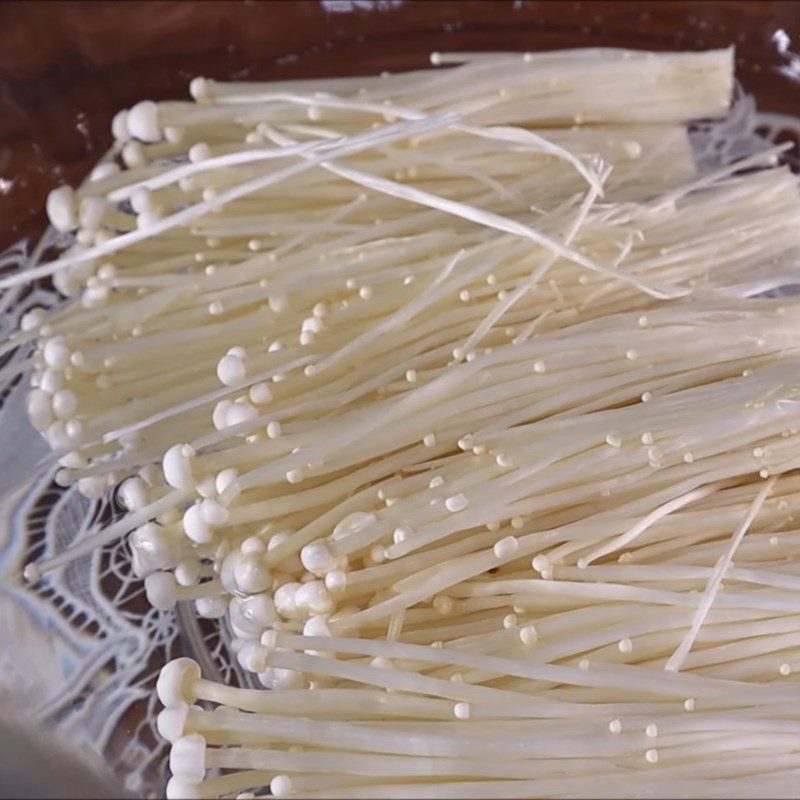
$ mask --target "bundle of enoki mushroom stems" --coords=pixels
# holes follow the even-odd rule
[[[48,276],[70,300],[54,310],[28,312],[13,346],[33,341],[29,414],[61,465],[56,478],[95,499],[116,488],[127,516],[25,571],[31,581],[124,534],[129,536],[133,567],[157,609],[183,602],[232,631],[231,653],[266,689],[239,688],[206,681],[190,659],[174,660],[161,671],[159,731],[172,743],[168,797],[444,798],[797,796],[800,783],[800,440],[800,300],[773,290],[792,283],[800,254],[799,182],[770,146],[711,172],[697,167],[686,128],[691,121],[726,117],[733,92],[733,52],[677,53],[579,50],[539,54],[435,54],[433,69],[374,77],[259,83],[191,82],[192,102],[142,102],[114,119],[115,146],[79,189],[60,187],[48,197],[49,218],[69,244],[54,261],[1,279],[4,287]]]

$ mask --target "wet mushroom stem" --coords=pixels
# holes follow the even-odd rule
[[[30,310],[0,354],[24,344],[32,353],[2,374],[29,373],[28,417],[50,447],[56,481],[98,501],[113,490],[126,515],[24,569],[34,581],[125,534],[149,603],[166,614],[180,602],[225,625],[229,655],[268,692],[206,681],[191,659],[172,660],[160,673],[158,732],[171,743],[169,797],[332,797],[708,796],[791,795],[798,772],[795,676],[800,672],[796,555],[800,539],[800,303],[773,291],[793,281],[800,245],[800,200],[796,177],[777,161],[788,145],[761,145],[708,169],[696,162],[687,122],[725,119],[733,90],[733,52],[665,53],[588,49],[547,53],[433,53],[431,69],[391,75],[262,83],[191,81],[191,101],[142,101],[113,118],[114,148],[80,187],[59,186],[47,199],[47,215],[67,245],[53,260],[0,278],[2,288],[49,276],[68,301],[52,310]]]

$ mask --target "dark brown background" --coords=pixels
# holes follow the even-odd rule
[[[663,49],[696,49],[736,44],[739,77],[747,90],[755,92],[762,108],[800,115],[800,58],[781,50],[779,30],[790,36],[789,50],[800,50],[800,2],[538,2],[503,0],[448,2],[436,0],[377,0],[370,11],[361,0],[245,2],[7,2],[0,5],[0,249],[42,228],[41,210],[46,192],[61,181],[78,182],[110,143],[109,123],[114,112],[143,98],[185,97],[188,81],[197,74],[218,78],[277,78],[367,72],[423,66],[431,49],[550,49],[568,46],[605,45]]]

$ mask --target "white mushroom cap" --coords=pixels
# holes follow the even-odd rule
[[[297,606],[310,612],[317,615],[330,613],[333,609],[334,603],[330,595],[323,582],[319,581],[311,581],[302,585],[296,592],[295,599]]]
[[[144,142],[157,142],[162,138],[162,134],[157,103],[150,100],[144,100],[133,106],[128,112],[126,121],[127,129],[130,135]]]
[[[195,607],[199,616],[209,619],[214,619],[223,617],[227,610],[227,600],[226,596],[214,596],[212,597],[198,598],[195,602]]]
[[[46,202],[46,212],[51,225],[61,232],[69,232],[75,230],[78,224],[78,205],[74,190],[69,185],[63,185],[51,191],[48,195]]]
[[[249,672],[259,673],[267,669],[267,663],[269,654],[269,650],[256,640],[247,640],[240,648],[237,654],[237,659],[242,668]]]
[[[336,569],[338,564],[336,557],[334,556],[326,542],[322,540],[316,540],[304,546],[300,552],[300,558],[303,565],[307,570],[317,576],[321,577]]]
[[[228,386],[233,386],[242,383],[246,378],[246,365],[244,359],[237,354],[232,353],[228,353],[219,360],[216,372],[218,378],[223,385]]]
[[[293,789],[291,778],[287,775],[276,775],[270,783],[270,792],[277,798],[282,798],[286,797],[292,793]]]
[[[234,468],[227,468],[220,471],[215,478],[215,487],[218,493],[220,494],[226,490],[231,484],[235,482],[238,477],[238,471]]]
[[[114,138],[120,141],[126,141],[130,138],[130,134],[128,130],[127,123],[128,109],[122,109],[116,114],[112,120],[111,127],[112,134]]]
[[[247,620],[251,621],[259,626],[262,631],[270,627],[277,621],[277,613],[273,599],[269,592],[263,592],[243,598],[239,602],[242,616]]]
[[[63,369],[69,366],[71,353],[64,337],[60,335],[52,337],[45,341],[42,350],[45,363],[49,366],[58,369]]]
[[[182,703],[189,703],[195,699],[192,693],[194,683],[201,678],[200,666],[193,659],[182,657],[168,662],[161,670],[156,686],[159,699],[164,706],[170,706]]]
[[[208,498],[201,502],[201,508],[203,519],[210,525],[215,526],[222,525],[229,519],[230,511],[214,499]]]
[[[327,623],[329,617],[322,615],[318,616],[313,616],[308,619],[304,625],[303,630],[303,635],[311,637],[329,637],[332,635]]]
[[[138,510],[148,505],[150,498],[149,488],[146,482],[137,474],[126,479],[120,486],[117,493],[120,500],[127,509],[133,511]]]
[[[175,566],[173,573],[177,584],[182,587],[189,587],[197,584],[201,576],[201,563],[196,557],[192,556],[180,560]]]
[[[199,785],[195,783],[187,781],[177,776],[174,776],[168,781],[165,792],[167,800],[200,800],[203,796]]]
[[[172,609],[175,605],[179,597],[179,587],[173,574],[169,572],[156,572],[147,576],[144,582],[146,595],[149,603],[155,608],[164,611]]]
[[[206,771],[206,739],[201,735],[196,733],[182,737],[173,743],[169,759],[170,769],[173,775],[192,783],[199,783],[204,779]]]
[[[248,594],[255,594],[263,592],[270,588],[273,582],[272,575],[265,565],[263,553],[248,553],[239,557],[234,564],[233,573],[238,589]]]
[[[157,729],[159,733],[163,738],[172,743],[186,735],[186,723],[190,706],[186,703],[181,702],[164,708],[157,716]]]
[[[145,577],[154,571],[164,569],[174,564],[179,554],[175,541],[164,529],[154,523],[146,523],[132,532],[129,537],[129,544],[132,554],[132,561],[134,573],[139,577]]]
[[[253,637],[261,635],[267,626],[263,624],[254,612],[257,610],[255,606],[251,607],[246,606],[244,602],[237,597],[233,597],[230,602],[229,607],[229,614],[232,627],[243,635]]]
[[[305,674],[291,669],[277,668],[268,668],[263,672],[258,674],[259,681],[267,688],[279,691],[284,690],[305,688],[306,684]]]
[[[274,602],[277,612],[286,619],[302,619],[306,616],[298,606],[296,598],[297,592],[301,588],[301,584],[297,582],[290,582],[282,585],[275,590],[274,595]]]
[[[232,549],[224,558],[219,572],[220,580],[224,589],[231,593],[238,591],[234,570],[238,562],[241,557],[241,553],[239,549]]]
[[[191,459],[195,454],[193,448],[187,444],[177,444],[167,450],[162,461],[162,467],[165,481],[171,486],[178,489],[189,490],[194,488],[194,482],[191,469]]]
[[[209,524],[206,520],[202,512],[202,503],[196,503],[188,508],[185,512],[183,518],[183,528],[185,533],[188,538],[197,543],[202,544],[210,542],[213,538],[213,533]]]
[[[52,405],[50,396],[47,392],[41,389],[32,389],[29,393],[26,400],[28,416],[31,423],[35,429],[41,432],[47,430],[53,421]]]

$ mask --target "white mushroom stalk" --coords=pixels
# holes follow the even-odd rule
[[[79,188],[61,187],[48,197],[47,214],[71,245],[40,269],[0,277],[3,288],[49,276],[70,302],[28,315],[6,349],[25,344],[32,354],[12,369],[30,373],[29,418],[51,447],[57,481],[96,498],[113,489],[127,515],[25,570],[31,581],[122,535],[129,535],[132,568],[158,610],[188,604],[202,617],[226,619],[232,656],[270,692],[229,687],[203,680],[194,661],[173,661],[162,671],[160,732],[172,743],[170,797],[529,797],[786,795],[799,775],[796,673],[800,670],[800,575],[793,565],[800,538],[800,302],[773,291],[795,282],[800,246],[800,200],[796,177],[778,162],[784,146],[766,147],[709,173],[695,165],[685,123],[725,116],[733,87],[732,50],[660,54],[596,49],[539,54],[433,54],[433,64],[456,67],[377,77],[247,84],[192,80],[190,102],[142,102],[115,117],[113,151]]]
[[[699,694],[685,699],[633,700],[625,686],[593,702],[546,698],[557,690],[490,689],[479,699],[452,701],[451,697],[472,696],[461,681],[445,681],[438,697],[422,681],[421,692],[388,693],[377,687],[297,689],[266,693],[223,686],[201,679],[197,664],[184,658],[165,666],[159,681],[159,696],[166,707],[158,721],[160,732],[172,743],[169,797],[211,797],[224,786],[229,791],[261,786],[277,797],[334,797],[382,795],[419,797],[480,796],[480,789],[510,797],[531,796],[545,786],[554,797],[591,794],[591,780],[619,788],[624,796],[642,796],[629,790],[631,772],[658,796],[668,796],[667,787],[678,782],[685,792],[725,791],[745,797],[731,776],[742,782],[765,772],[770,788],[786,787],[798,764],[791,742],[799,725],[776,693],[759,706],[736,694],[736,683],[693,681],[676,675],[676,695],[687,688]],[[406,671],[380,655],[360,672],[400,676]],[[447,648],[404,646],[441,662],[455,657]],[[380,648],[325,639],[325,646],[374,653]],[[321,644],[317,639],[277,635],[286,644]],[[219,704],[212,712],[194,704],[200,699]],[[580,683],[592,670],[573,669]],[[210,771],[223,769],[221,777],[212,777]]]
[[[244,284],[248,262],[236,266],[236,285],[226,290],[219,269],[201,277],[176,275],[172,286],[141,296],[144,287],[120,294],[129,296],[88,314],[73,307],[51,323],[51,338],[43,343],[44,368],[39,387],[58,396],[58,409],[39,413],[33,423],[43,431],[59,421],[46,435],[56,449],[75,451],[64,466],[131,447],[129,434],[147,429],[154,440],[192,438],[219,402],[278,400],[327,377],[334,394],[356,381],[340,382],[351,361],[358,359],[362,385],[385,392],[387,379],[446,366],[454,355],[470,356],[475,344],[495,347],[509,341],[507,323],[521,323],[510,338],[528,338],[531,325],[560,326],[636,304],[644,309],[650,304],[634,290],[596,282],[567,264],[554,264],[537,281],[521,283],[531,270],[529,248],[505,238],[480,242],[472,232],[451,242],[459,248],[436,257],[444,242],[424,236],[418,243],[403,239],[398,249],[346,255],[343,270],[325,260],[307,273],[317,284],[310,292],[294,273]],[[764,189],[761,174],[749,178],[738,236],[733,238],[728,218],[717,237],[705,226],[698,247],[658,248],[655,260],[633,239],[630,221],[617,235],[620,248],[628,247],[631,271],[663,269],[685,283],[705,277],[723,248],[732,250],[726,276],[738,293],[755,292],[738,274],[738,265],[752,267],[754,252],[759,254],[768,288],[778,282],[795,250],[793,234],[798,212],[793,183],[787,174],[775,172],[776,186],[790,206],[774,221],[750,222]],[[684,236],[701,209],[743,194],[737,183],[686,207]],[[563,224],[591,223],[591,215],[569,207],[558,215]],[[423,253],[417,274],[392,262]],[[663,218],[644,207],[638,232]],[[166,367],[182,380],[164,388],[161,375]],[[139,322],[124,339],[116,333],[128,320]],[[263,389],[277,377],[285,378],[284,387]],[[398,337],[392,327],[417,322]],[[658,223],[652,231],[655,246],[662,242]],[[270,275],[277,267],[262,258],[251,263],[267,264]],[[393,371],[386,373],[387,358],[397,359]],[[509,300],[518,286],[525,286],[511,306]],[[712,272],[709,280],[722,283],[724,278]],[[383,313],[387,318],[376,326],[375,315]],[[143,449],[144,461],[158,457]],[[662,219],[673,232],[675,220]],[[78,317],[89,317],[76,329]],[[292,262],[301,264],[302,250]]]

